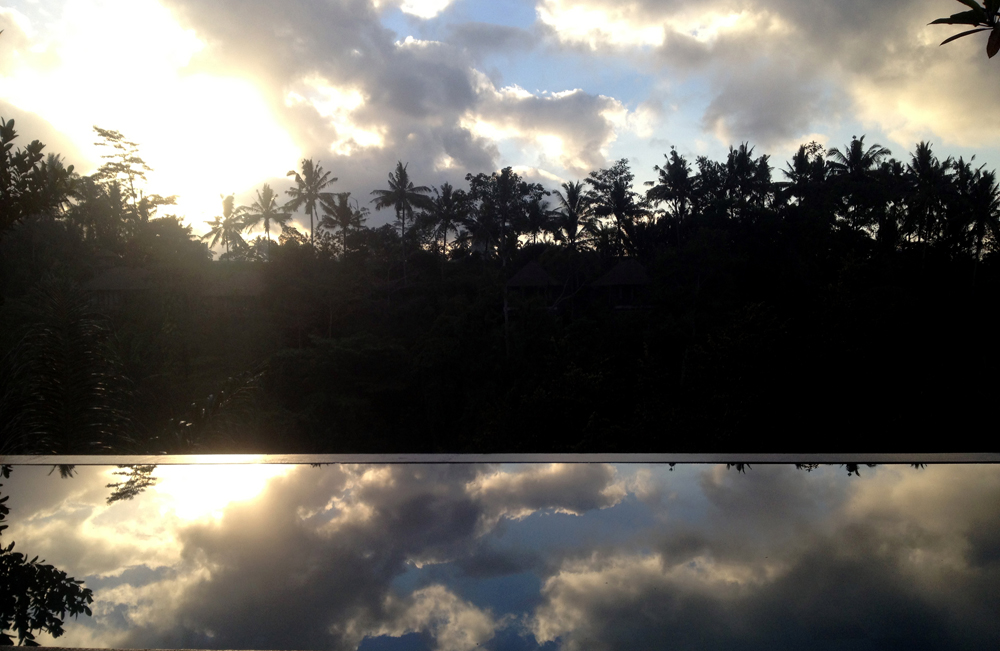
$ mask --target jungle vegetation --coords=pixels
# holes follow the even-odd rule
[[[207,233],[195,232],[169,211],[175,197],[144,194],[146,166],[135,144],[116,131],[96,129],[109,154],[96,174],[81,176],[36,141],[19,148],[13,121],[4,121],[0,137],[0,453],[198,452],[781,451],[977,451],[998,389],[996,333],[1000,279],[1000,192],[995,172],[971,160],[940,156],[924,141],[900,157],[861,136],[832,150],[809,142],[782,166],[743,142],[718,161],[670,150],[653,170],[633,170],[625,159],[552,189],[527,181],[510,169],[466,175],[464,187],[419,185],[420,171],[400,161],[381,188],[341,188],[320,161],[304,160],[286,196],[264,184],[248,207],[225,195]],[[101,279],[115,273],[126,281],[101,294]],[[308,217],[309,233],[290,226],[296,209]],[[371,211],[388,211],[394,221],[374,228]]]

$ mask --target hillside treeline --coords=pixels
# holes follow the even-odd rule
[[[806,144],[781,168],[743,143],[723,160],[687,159],[673,148],[653,170],[633,171],[626,159],[550,190],[506,170],[465,176],[465,187],[415,185],[421,171],[397,164],[384,188],[343,191],[321,165],[306,159],[285,197],[265,185],[247,207],[225,196],[208,233],[196,233],[168,211],[174,198],[143,194],[146,166],[135,145],[115,131],[97,130],[109,154],[97,173],[83,178],[37,143],[17,148],[12,121],[4,122],[0,210],[0,452],[117,452],[860,451],[981,451],[998,387],[996,333],[1000,271],[1000,193],[994,172],[967,160],[940,157],[924,142],[901,159],[860,137],[835,150]],[[396,220],[377,228],[366,225],[372,210],[388,211]],[[308,217],[309,233],[288,226],[296,209]]]

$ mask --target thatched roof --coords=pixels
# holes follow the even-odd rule
[[[633,258],[624,258],[618,264],[602,277],[593,283],[594,286],[604,287],[619,286],[634,286],[650,284],[651,280],[641,264]]]
[[[149,272],[143,269],[120,267],[114,267],[105,271],[83,285],[83,290],[88,291],[100,292],[123,291],[136,291],[149,289],[152,285],[149,281]]]
[[[507,287],[543,287],[558,286],[561,284],[544,270],[538,262],[532,261],[527,264],[508,280]]]

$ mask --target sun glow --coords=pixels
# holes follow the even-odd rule
[[[172,513],[181,520],[195,520],[207,517],[220,518],[225,508],[231,503],[252,500],[260,494],[271,479],[288,474],[295,466],[289,465],[252,464],[248,465],[191,465],[159,466],[155,472],[160,481],[150,490],[165,498],[160,514]]]
[[[36,113],[69,137],[90,160],[72,161],[81,173],[88,174],[101,163],[102,149],[94,146],[93,116],[99,116],[97,126],[118,131],[139,145],[140,156],[153,168],[146,192],[178,196],[178,206],[164,208],[160,214],[177,213],[201,234],[204,222],[220,212],[219,194],[245,191],[296,166],[301,154],[252,81],[189,73],[188,63],[205,46],[193,31],[181,28],[166,9],[153,0],[69,0],[46,42],[33,42],[32,48],[47,48],[49,65],[41,68],[24,59],[5,79],[0,96],[23,110]]]

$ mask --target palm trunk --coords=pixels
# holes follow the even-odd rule
[[[407,283],[407,265],[405,245],[405,208],[401,211],[397,211],[397,215],[401,222],[401,247],[403,271],[403,281],[404,287]]]

